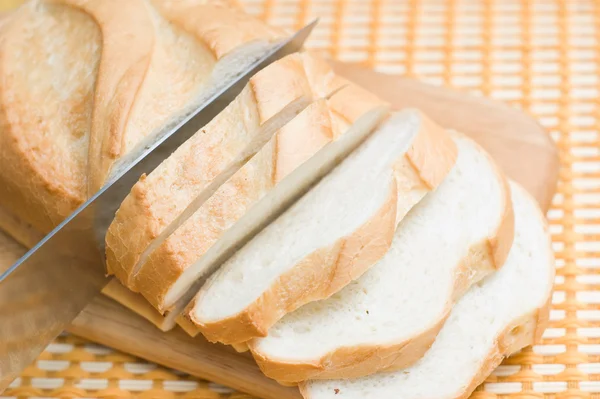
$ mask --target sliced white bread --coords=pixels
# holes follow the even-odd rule
[[[350,84],[337,91],[330,100],[321,99],[312,104],[276,133],[270,141],[247,163],[226,182],[170,236],[157,246],[151,244],[144,253],[150,253],[133,277],[135,287],[160,311],[172,310],[173,316],[178,315],[198,291],[191,288],[191,295],[183,295],[198,278],[210,275],[232,251],[240,246],[263,227],[295,199],[303,193],[368,136],[387,114],[387,108],[382,101],[355,85]],[[348,103],[353,105],[349,113],[346,108]]]
[[[184,213],[191,214],[252,157],[269,140],[276,130],[288,122],[315,97],[324,97],[342,87],[346,82],[322,68],[318,60],[306,54],[292,54],[268,66],[253,76],[240,95],[220,114],[179,148],[150,174],[141,178],[124,200],[107,232],[106,239],[107,268],[110,274],[114,274],[125,286],[133,291],[139,291],[134,278],[148,254],[150,246],[157,246],[186,219]]]
[[[347,380],[316,380],[300,383],[300,389],[305,399],[361,399],[365,398],[440,399],[467,398],[504,358],[539,339],[547,323],[554,273],[554,260],[549,236],[544,218],[534,199],[517,184],[511,183],[512,198],[515,215],[515,239],[503,268],[472,287],[457,303],[432,346],[422,359],[409,368],[392,372],[382,372],[371,376]]]
[[[186,316],[197,325],[208,340],[231,344],[266,335],[269,328],[284,315],[309,302],[325,298],[338,291],[377,262],[388,250],[398,223],[412,207],[428,192],[438,186],[455,163],[456,147],[448,133],[434,124],[418,111],[407,110],[393,115],[360,147],[276,220],[268,226],[222,265],[202,288],[186,312]]]
[[[362,276],[328,299],[310,303],[287,315],[270,329],[268,336],[250,341],[249,346],[260,368],[268,377],[289,383],[312,379],[353,378],[369,375],[383,369],[406,367],[422,357],[433,342],[455,302],[473,284],[503,265],[513,240],[514,222],[509,187],[504,177],[488,154],[473,141],[459,134],[452,134],[459,152],[456,163],[444,181],[411,210],[398,226],[390,249],[380,261]]]

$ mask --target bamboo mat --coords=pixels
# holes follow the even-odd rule
[[[600,1],[520,0],[247,0],[242,2],[250,12],[260,15],[272,24],[296,28],[318,15],[320,23],[307,46],[341,60],[363,62],[383,72],[412,75],[434,84],[451,86],[506,101],[535,115],[559,146],[562,166],[558,191],[549,215],[558,267],[550,324],[542,343],[507,360],[474,394],[475,398],[600,398]],[[28,368],[4,395],[12,397],[48,397],[231,398],[249,398],[225,388],[147,363],[134,357],[92,344],[73,336],[63,335],[51,344],[35,364]],[[6,10],[19,1],[0,0],[0,9]]]

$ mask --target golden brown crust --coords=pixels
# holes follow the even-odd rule
[[[228,167],[232,156],[225,158],[228,149],[237,154],[240,142],[251,138],[256,129],[257,111],[253,101],[254,95],[247,87],[236,100],[218,117],[180,147],[149,176],[142,176],[122,203],[107,233],[106,244],[107,265],[109,273],[115,274],[119,280],[131,290],[138,291],[135,279],[136,268],[141,255],[148,246],[177,215],[213,180]],[[250,116],[248,126],[243,120],[241,128],[236,129],[234,117],[244,113]]]
[[[505,210],[503,215],[502,222],[494,236],[489,239],[489,244],[490,252],[493,254],[494,264],[497,269],[501,267],[505,262],[511,249],[514,236],[514,210],[512,204],[510,187],[506,178],[497,166],[496,167],[497,173],[503,177],[503,181],[505,188],[504,208]]]
[[[451,137],[444,129],[433,122],[425,115],[419,111],[421,122],[419,133],[416,136],[406,154],[407,158],[418,173],[421,180],[430,190],[438,186],[442,181],[455,163],[458,153],[457,148]],[[432,163],[432,159],[437,161]]]
[[[502,201],[502,205],[504,210],[501,219],[501,221],[496,230],[490,237],[471,250],[472,256],[466,259],[471,259],[475,262],[481,262],[482,258],[488,259],[489,267],[497,270],[502,267],[511,249],[514,238],[514,211],[511,196],[511,190],[507,178],[489,154],[485,152],[485,155],[493,166],[496,175],[502,184],[504,195]],[[475,143],[474,140],[468,138],[460,133],[460,136]]]
[[[399,192],[418,192],[422,195],[438,186],[455,164],[458,153],[457,147],[448,132],[433,122],[420,111],[416,111],[420,120],[419,129],[405,155],[394,164],[394,173],[398,186]],[[397,223],[409,212],[414,203],[410,201],[404,201],[398,210]]]
[[[305,50],[303,53],[306,76],[313,91],[315,98],[323,98],[328,96],[340,88],[346,86],[349,82],[334,72],[330,64],[324,59],[311,51]],[[377,98],[377,102],[381,103],[381,99]]]
[[[274,186],[307,160],[320,149],[333,140],[335,133],[333,129],[330,113],[335,111],[328,105],[328,101],[324,99],[319,99],[308,107],[289,123],[281,128],[273,138],[275,145],[273,156],[272,182]]]
[[[175,26],[188,30],[191,24],[196,28],[189,31],[201,45],[188,55],[187,62],[199,68],[188,77],[185,70],[173,71],[166,59],[174,56],[162,47],[174,44],[163,40],[162,35],[167,35],[160,23],[155,21],[146,3],[141,0],[122,1],[110,0],[100,2],[87,0],[51,0],[79,8],[95,19],[102,31],[102,54],[95,93],[88,166],[88,193],[93,193],[100,188],[109,174],[115,161],[131,149],[133,144],[169,119],[169,112],[156,118],[163,110],[154,106],[157,87],[152,87],[155,77],[164,77],[165,86],[157,90],[170,90],[180,95],[180,100],[159,106],[169,106],[173,109],[182,108],[202,81],[208,79],[211,70],[223,56],[252,41],[271,41],[281,37],[281,32],[265,25],[234,8],[213,2],[192,3],[182,2],[158,1],[154,3],[158,10]],[[154,119],[153,124],[138,126],[134,123],[137,102],[141,102]],[[168,80],[170,75],[177,74],[177,79],[185,85],[180,92]],[[133,132],[142,127],[144,132]],[[236,29],[228,28],[236,25]]]
[[[500,170],[491,157],[486,153],[487,156],[493,166],[497,176],[502,185],[504,194],[502,202],[503,210],[500,222],[493,235],[481,242],[471,247],[468,254],[463,260],[457,271],[457,276],[455,283],[453,300],[460,298],[467,290],[473,281],[478,281],[484,276],[497,270],[503,266],[512,245],[514,238],[514,212],[511,197],[510,187],[505,176]],[[475,275],[472,271],[476,271]]]
[[[249,351],[249,348],[246,342],[241,342],[243,343],[232,344],[231,346],[239,353],[244,353]]]
[[[307,364],[279,362],[275,359],[268,358],[255,351],[255,347],[250,340],[249,346],[256,361],[262,372],[267,376],[276,380],[284,385],[294,385],[309,379],[336,379],[357,378],[374,373],[381,370],[386,370],[390,371],[405,368],[421,358],[433,343],[447,317],[443,317],[435,325],[424,331],[414,339],[383,345],[371,346],[365,345],[341,348],[322,357],[313,364]]]
[[[311,99],[313,92],[306,75],[304,67],[304,57],[299,53],[295,53],[279,60],[260,71],[250,79],[249,85],[254,95],[261,123],[269,119],[281,111],[284,106],[296,100],[300,97],[305,96]]]
[[[231,2],[219,1],[193,1],[151,0],[152,4],[172,23],[180,26],[205,44],[213,52],[217,59],[221,59],[245,44],[260,41],[274,41],[282,38],[286,35],[282,30],[267,25],[256,18],[245,13],[239,9],[231,6]]]
[[[123,138],[131,108],[149,67],[155,40],[155,33],[143,0],[134,0],[123,2],[119,0],[108,0],[100,2],[87,0],[50,0],[54,2],[74,7],[90,16],[102,31],[102,51],[95,88],[88,159],[88,194],[92,194],[100,188],[109,172],[110,168],[116,159],[123,155]]]
[[[383,101],[378,97],[361,87],[335,75],[327,86],[332,92],[342,87],[344,88],[332,95],[328,102],[332,111],[332,119],[334,131],[339,134],[346,131],[349,127],[352,124],[365,113],[365,109],[373,109],[382,105]]]
[[[90,122],[95,71],[99,53],[93,44],[100,41],[100,34],[96,24],[85,15],[72,9],[26,4],[10,15],[2,25],[0,35],[0,159],[0,204],[20,219],[29,223],[38,231],[47,233],[85,200],[85,168],[87,149],[87,128]],[[69,79],[62,71],[66,57],[77,59],[71,64]],[[46,40],[48,35],[54,36],[62,45],[56,46]],[[57,24],[56,19],[69,18],[70,25]],[[45,101],[37,107],[32,107],[41,97]],[[47,57],[51,52],[56,59],[51,63]],[[78,32],[76,37],[72,34],[74,29]]]

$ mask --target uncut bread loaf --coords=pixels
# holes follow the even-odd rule
[[[555,270],[550,238],[544,218],[533,198],[521,187],[511,182],[512,199],[515,216],[515,238],[503,268],[472,287],[456,304],[432,346],[422,359],[410,367],[397,371],[380,373],[358,379],[309,381],[300,384],[301,392],[306,399],[335,399],[390,398],[415,399],[431,398],[442,399],[467,398],[474,390],[505,358],[522,348],[539,340],[547,323]]]
[[[186,312],[187,316],[209,340],[231,344],[266,335],[269,328],[284,315],[309,302],[325,298],[341,289],[376,263],[388,250],[398,223],[425,194],[438,186],[453,166],[456,158],[456,147],[449,134],[417,111],[407,110],[392,115],[353,153],[283,214],[226,261],[202,288]]]
[[[268,377],[288,383],[314,379],[353,378],[369,375],[383,369],[403,368],[417,361],[430,347],[454,304],[470,286],[503,265],[513,240],[514,223],[510,191],[504,177],[488,154],[472,140],[455,133],[453,137],[458,149],[457,161],[445,180],[409,212],[399,225],[389,250],[381,260],[363,275],[327,299],[310,303],[287,315],[270,329],[268,336],[250,341],[249,346],[260,368]]]
[[[133,0],[124,1],[47,0],[28,2],[3,19],[0,29],[0,119],[0,206],[41,232],[48,232],[102,185],[118,159],[128,153],[134,153],[144,139],[158,137],[165,126],[208,97],[284,37],[281,31],[271,28],[222,1],[155,1]]]
[[[140,292],[161,312],[169,310],[199,276],[210,272],[210,267],[255,231],[329,169],[361,141],[387,113],[385,104],[371,94],[335,75],[327,63],[309,54],[302,53],[291,55],[267,67],[252,78],[248,90],[200,132],[183,145],[152,173],[137,183],[118,211],[107,233],[107,263],[110,270],[131,290]],[[282,107],[299,99],[316,100],[271,137],[272,131],[265,134],[261,119],[281,112]],[[237,158],[245,163],[239,168],[231,169],[231,159],[238,167]],[[247,118],[256,106],[258,119]],[[279,117],[275,126],[279,127],[284,120]]]

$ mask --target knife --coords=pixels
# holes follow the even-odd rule
[[[21,370],[34,360],[50,341],[63,331],[66,327],[102,289],[108,281],[105,274],[104,237],[117,209],[142,174],[151,172],[182,144],[222,111],[241,91],[255,73],[275,61],[299,50],[316,24],[315,20],[275,47],[231,83],[214,95],[199,108],[192,112],[157,141],[149,144],[136,153],[136,157],[116,174],[104,187],[75,211],[14,264],[0,275],[0,393],[19,374]]]

